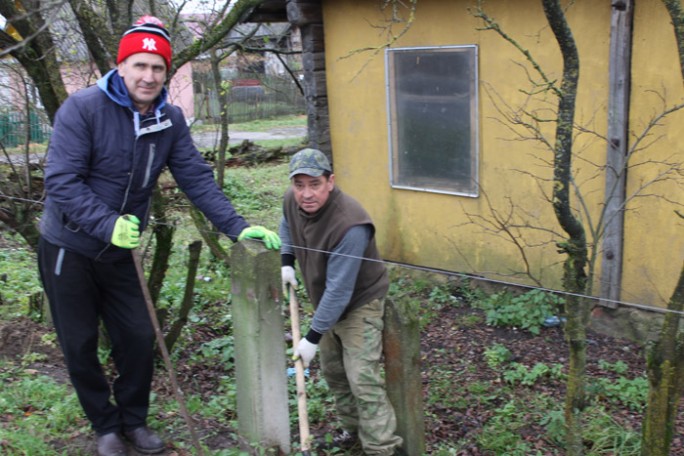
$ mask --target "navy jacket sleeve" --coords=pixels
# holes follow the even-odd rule
[[[45,188],[50,197],[65,215],[87,233],[105,242],[110,241],[118,213],[107,205],[91,188],[87,182],[90,171],[90,155],[92,147],[91,127],[88,123],[90,108],[77,97],[69,97],[57,112],[48,152],[47,165],[45,173]]]

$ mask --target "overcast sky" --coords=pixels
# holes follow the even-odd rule
[[[207,13],[220,8],[224,4],[226,0],[188,0],[183,9],[183,13]],[[171,0],[175,5],[179,6],[183,3],[182,0]],[[230,5],[234,4],[236,0],[230,0]]]

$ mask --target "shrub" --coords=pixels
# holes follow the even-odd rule
[[[518,327],[527,330],[533,334],[538,335],[545,319],[551,315],[557,314],[563,301],[560,297],[544,291],[536,289],[520,295],[515,295],[507,291],[496,293],[474,303],[474,307],[479,308],[485,311],[487,324],[495,326]]]

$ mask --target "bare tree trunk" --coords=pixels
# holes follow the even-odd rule
[[[225,265],[230,266],[230,257],[224,248],[220,244],[218,235],[214,233],[206,219],[200,211],[193,206],[191,206],[189,210],[194,223],[203,239],[209,247],[212,255],[223,262]]]
[[[642,437],[641,452],[642,456],[668,456],[674,433],[674,426],[681,392],[684,385],[684,348],[681,343],[682,336],[679,331],[680,317],[679,313],[668,312],[665,317],[659,340],[650,347],[647,356],[647,367],[649,382],[649,391],[646,411],[642,427]],[[680,313],[684,308],[684,264],[677,285],[668,305],[668,309]]]
[[[166,207],[168,203],[157,186],[154,193],[152,201],[152,213],[155,219],[153,231],[156,241],[152,266],[148,278],[148,286],[153,303],[157,303],[162,286],[168,269],[169,261],[173,246],[173,237],[175,233],[175,227],[169,223],[166,214]]]
[[[21,65],[34,82],[40,95],[41,100],[51,123],[57,110],[67,95],[65,87],[61,78],[60,67],[56,54],[57,45],[53,40],[42,13],[55,14],[53,9],[40,10],[37,5],[27,11],[19,10],[17,6],[20,3],[10,0],[0,0],[0,14],[7,18],[10,25],[23,37],[25,41],[19,42],[5,32],[2,32],[3,45],[14,46],[10,53]]]
[[[563,58],[563,77],[559,97],[558,115],[554,153],[553,206],[559,223],[568,236],[567,241],[559,246],[561,251],[568,256],[565,261],[563,281],[565,291],[581,294],[585,292],[587,279],[585,269],[588,261],[585,231],[581,222],[573,215],[570,203],[571,170],[574,120],[576,97],[579,78],[579,58],[576,45],[559,0],[542,0],[547,19],[559,45]],[[586,329],[588,310],[582,299],[575,296],[569,296],[566,301],[567,323],[565,329],[570,351],[567,389],[565,402],[566,438],[566,454],[570,456],[578,456],[583,454],[581,415],[586,403],[585,385],[586,355]]]
[[[107,73],[111,67],[110,55],[115,57],[118,45],[119,37],[125,28],[121,30],[117,29],[118,24],[114,24],[114,33],[102,33],[101,30],[108,30],[107,24],[102,16],[102,11],[98,12],[93,9],[90,4],[82,0],[68,0],[75,15],[85,40],[88,44],[89,51],[101,75]],[[120,14],[110,14],[111,17],[120,17]]]
[[[223,186],[225,171],[226,153],[228,149],[229,141],[229,127],[228,104],[227,90],[223,86],[221,79],[220,71],[219,67],[221,59],[216,51],[212,49],[211,56],[211,66],[215,89],[219,106],[220,118],[220,127],[219,142],[216,157],[216,163],[217,175],[216,180],[219,186]]]
[[[183,299],[176,319],[165,337],[165,345],[170,353],[181,332],[188,320],[188,316],[194,304],[193,296],[196,277],[202,245],[202,241],[196,241],[189,245],[189,253],[188,268],[186,278],[185,289]]]
[[[39,216],[42,206],[39,202],[43,192],[42,179],[35,174],[37,164],[31,162],[30,138],[31,132],[30,127],[32,104],[29,94],[29,83],[26,79],[26,75],[20,70],[13,69],[21,83],[17,88],[23,100],[23,107],[15,106],[16,114],[23,116],[23,123],[26,127],[23,140],[23,155],[22,159],[10,154],[6,148],[4,142],[0,143],[0,148],[9,169],[9,173],[0,172],[0,194],[7,198],[0,198],[0,220],[21,236],[32,249],[36,250],[40,234],[35,221]]]
[[[683,80],[684,83],[684,11],[682,8],[681,0],[662,0],[670,16],[674,29],[680,63],[680,68]]]
[[[684,334],[679,330],[681,317],[679,313],[684,309],[684,267],[683,265],[677,285],[668,304],[668,310],[675,311],[666,313],[658,341],[651,346],[647,353],[647,370],[649,382],[649,390],[646,410],[642,425],[641,455],[646,456],[668,456],[674,433],[674,425],[684,381]],[[684,13],[680,0],[662,0],[671,18],[677,44],[682,78],[684,82]]]

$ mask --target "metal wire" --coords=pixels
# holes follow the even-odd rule
[[[610,299],[578,293],[574,293],[566,291],[491,278],[471,273],[466,273],[409,264],[407,263],[384,260],[380,260],[337,253],[323,250],[292,245],[289,246],[295,249],[305,250],[330,255],[335,255],[358,259],[365,261],[378,262],[398,267],[443,275],[453,277],[457,277],[500,285],[513,286],[531,290],[537,290],[563,296],[571,296],[590,301],[599,301],[614,304],[620,307],[627,307],[661,314],[665,314],[669,313],[684,316],[684,311],[678,311],[646,304]],[[4,195],[0,195],[0,198],[25,202],[32,202],[38,204],[43,204],[43,201],[36,201]],[[177,226],[169,223],[160,223],[151,219],[149,226],[158,225],[162,225]],[[205,233],[218,235],[223,233],[204,229]],[[238,237],[239,233],[235,234],[229,234],[234,237]],[[257,242],[264,242],[256,239]]]

